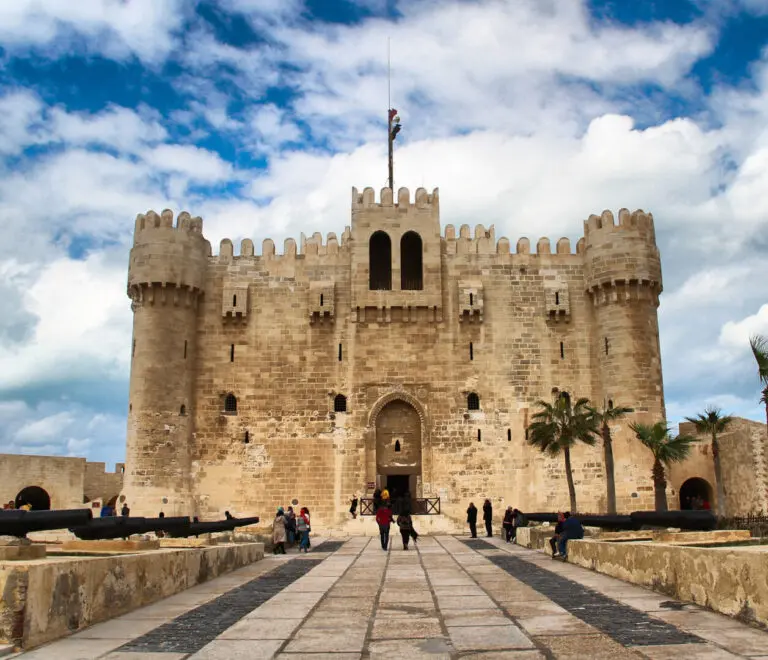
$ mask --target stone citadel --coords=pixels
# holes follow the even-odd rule
[[[237,255],[230,240],[224,239],[216,256],[204,236],[202,219],[167,211],[137,216],[127,282],[134,318],[124,493],[137,515],[172,514],[219,515],[225,510],[264,514],[295,499],[310,507],[316,521],[330,526],[344,519],[351,495],[385,485],[420,497],[440,496],[443,513],[461,523],[468,500],[487,497],[528,510],[558,508],[568,503],[561,457],[545,456],[526,444],[526,429],[538,399],[549,399],[554,387],[602,404],[631,405],[637,412],[615,429],[617,501],[620,511],[653,507],[650,453],[630,437],[629,420],[656,421],[665,415],[657,319],[662,277],[652,215],[639,211],[590,215],[574,251],[568,239],[540,239],[533,250],[525,237],[512,250],[508,238],[496,239],[494,227],[447,226],[441,235],[438,191],[383,189],[377,202],[373,189],[352,190],[352,221],[342,234],[287,240],[281,255],[267,238],[257,256],[251,239],[243,239]],[[580,510],[605,510],[605,482],[601,447],[578,447],[572,454]]]

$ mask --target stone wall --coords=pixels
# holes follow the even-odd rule
[[[96,462],[87,462],[85,466],[84,487],[84,495],[89,501],[98,500],[105,502],[118,495],[122,489],[124,464],[120,463],[116,464],[114,472],[106,472],[106,463]]]
[[[260,542],[178,550],[166,549],[106,557],[86,558],[61,558],[23,562],[0,562],[0,643],[11,643],[26,650],[67,635],[94,624],[124,614],[261,559],[264,547]]]
[[[567,239],[560,239],[553,250],[548,239],[540,239],[533,254],[528,239],[521,239],[512,254],[509,240],[482,226],[440,229],[438,193],[383,191],[379,203],[369,188],[361,194],[353,190],[352,223],[338,240],[335,234],[287,241],[281,255],[267,238],[259,256],[247,238],[236,256],[230,240],[223,240],[218,255],[200,261],[208,243],[188,227],[147,229],[171,220],[168,214],[140,216],[129,277],[135,312],[125,496],[138,516],[170,513],[220,517],[226,509],[238,515],[271,516],[273,509],[295,500],[311,509],[316,526],[337,527],[344,522],[351,494],[369,491],[415,457],[385,455],[383,434],[391,444],[421,435],[420,464],[409,486],[416,496],[440,496],[443,513],[462,523],[467,502],[491,498],[498,512],[509,503],[524,510],[557,510],[569,505],[562,457],[547,457],[526,444],[525,431],[540,399],[550,399],[554,387],[597,403],[636,406],[638,419],[655,421],[664,415],[656,314],[661,278],[651,216],[638,212],[591,216],[575,252]],[[625,421],[614,428],[618,503],[620,510],[637,510],[653,505],[649,453],[631,438]],[[571,457],[580,510],[597,511],[605,509],[605,482],[600,447],[575,447]],[[391,246],[391,290],[370,290],[370,239],[378,230],[388,233]],[[409,232],[417,232],[422,240],[423,288],[404,287],[401,242]],[[337,395],[346,396],[346,412],[333,410]],[[469,393],[479,395],[479,410],[469,410]],[[237,410],[226,410],[229,394],[237,399]]]
[[[37,486],[46,491],[50,499],[51,508],[83,508],[83,501],[86,460],[81,458],[34,456],[1,454],[0,459],[0,501],[5,502],[16,499],[17,495],[26,487]]]

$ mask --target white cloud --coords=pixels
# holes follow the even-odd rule
[[[179,145],[163,144],[144,152],[143,157],[147,164],[161,172],[181,174],[189,181],[212,183],[225,181],[234,177],[232,166],[217,154],[202,148],[190,145]]]
[[[87,50],[120,60],[133,56],[148,63],[160,62],[175,47],[174,32],[179,29],[185,16],[183,0],[88,0],[83,2],[67,0],[14,0],[0,3],[0,44],[12,52],[29,48],[44,48],[47,54],[59,54],[71,49],[77,43],[76,36],[88,38]]]
[[[768,304],[764,304],[760,308],[757,313],[748,316],[737,322],[730,321],[722,327],[720,335],[720,343],[726,347],[733,348],[743,351],[749,351],[749,338],[756,334],[768,336]]]

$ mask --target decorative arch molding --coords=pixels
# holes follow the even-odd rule
[[[367,426],[370,430],[375,428],[376,422],[378,416],[386,405],[394,401],[402,401],[412,406],[416,411],[419,416],[422,429],[422,444],[429,437],[429,428],[428,417],[424,405],[414,396],[402,390],[396,390],[388,393],[380,397],[371,408],[367,421]]]

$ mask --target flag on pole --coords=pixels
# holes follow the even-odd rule
[[[389,120],[392,121],[392,120],[397,114],[397,110],[395,109],[390,109],[389,112]]]
[[[401,129],[400,118],[396,110],[390,110],[390,121],[392,125],[390,134],[390,138],[393,142]]]

